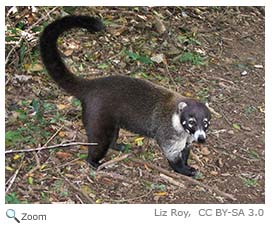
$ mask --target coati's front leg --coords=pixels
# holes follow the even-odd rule
[[[195,168],[189,166],[188,163],[188,159],[190,151],[190,150],[189,146],[185,146],[185,148],[181,151],[180,155],[178,155],[170,160],[168,158],[168,161],[170,165],[175,171],[184,175],[191,176],[195,176],[197,171],[196,170]]]
[[[182,139],[179,137],[174,137],[176,136],[168,138],[159,137],[158,136],[157,141],[168,161],[173,170],[184,175],[189,176],[195,176],[196,174],[196,170],[188,165],[188,159],[190,151],[190,146],[186,143],[186,139]]]

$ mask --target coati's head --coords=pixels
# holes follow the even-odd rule
[[[209,110],[206,105],[195,100],[186,100],[186,101],[178,103],[178,108],[177,113],[174,114],[172,119],[173,127],[178,131],[184,130],[189,134],[193,136],[195,141],[200,143],[204,143],[206,139],[206,132],[210,124],[211,114]]]

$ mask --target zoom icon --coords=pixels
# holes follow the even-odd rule
[[[15,210],[11,209],[8,209],[6,212],[6,216],[9,218],[13,218],[16,222],[20,223],[20,220],[16,217]]]

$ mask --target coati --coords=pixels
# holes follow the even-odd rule
[[[83,123],[90,143],[98,143],[98,146],[89,146],[87,160],[92,166],[96,167],[100,164],[99,162],[106,154],[109,148],[114,146],[117,139],[120,128],[155,139],[166,157],[170,165],[176,172],[189,176],[193,176],[197,173],[194,168],[189,166],[187,162],[189,154],[189,145],[194,141],[204,144],[206,137],[206,132],[210,124],[211,115],[209,109],[202,103],[196,100],[186,98],[175,92],[146,81],[126,76],[110,76],[88,80],[75,76],[65,65],[60,56],[57,45],[58,37],[64,32],[72,28],[84,28],[93,33],[103,30],[104,26],[100,19],[87,16],[66,16],[49,24],[44,30],[40,38],[40,49],[42,61],[50,76],[57,82],[60,87],[80,100],[82,104],[82,111]]]

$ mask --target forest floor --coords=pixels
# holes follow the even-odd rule
[[[197,203],[265,203],[265,155],[264,151],[265,131],[265,105],[264,101],[265,79],[265,49],[264,12],[262,8],[250,7],[78,7],[39,7],[35,8],[19,7],[14,8],[6,7],[6,173],[6,203]],[[126,131],[121,131],[119,141],[127,144],[125,153],[110,150],[103,161],[105,167],[98,170],[92,169],[85,160],[87,153],[87,147],[82,145],[62,147],[53,149],[7,153],[10,150],[18,150],[44,147],[66,143],[88,141],[81,120],[81,107],[79,101],[62,91],[45,72],[40,59],[38,41],[40,33],[47,24],[58,18],[70,14],[79,14],[100,16],[107,27],[106,32],[90,34],[83,30],[72,30],[59,39],[59,45],[66,63],[73,72],[89,79],[111,75],[124,75],[148,80],[180,93],[185,96],[197,98],[209,104],[213,115],[206,145],[193,144],[189,163],[199,171],[196,179],[182,177],[172,171],[155,141]]]

